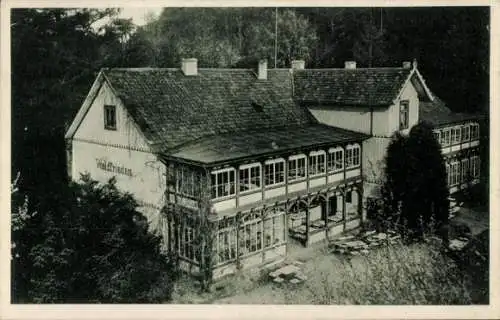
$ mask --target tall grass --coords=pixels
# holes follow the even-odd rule
[[[397,245],[383,247],[371,252],[368,256],[359,256],[343,259],[339,266],[332,266],[336,271],[321,270],[317,281],[305,283],[309,294],[304,294],[304,290],[287,294],[288,303],[329,304],[394,305],[433,305],[468,304],[472,303],[466,278],[453,261],[439,251],[438,247],[431,244],[422,243],[409,246]]]

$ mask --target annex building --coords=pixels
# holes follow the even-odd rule
[[[268,69],[264,60],[254,69],[198,69],[197,59],[184,59],[180,68],[143,68],[103,69],[98,75],[88,95],[66,134],[69,174],[77,181],[80,173],[88,172],[93,179],[104,182],[114,176],[118,187],[134,195],[154,228],[163,234],[166,248],[179,254],[183,269],[196,273],[200,262],[195,243],[197,229],[193,217],[200,214],[208,215],[217,227],[213,230],[214,279],[241,269],[284,258],[296,246],[305,246],[360,226],[367,217],[363,209],[365,202],[377,197],[386,149],[394,132],[408,133],[412,126],[423,120],[433,123],[447,162],[449,187],[452,192],[479,181],[479,122],[475,116],[453,113],[433,97],[415,63],[404,62],[401,67],[381,68],[357,68],[355,62],[348,62],[341,69],[306,69],[303,61],[293,61],[290,69]],[[182,219],[164,215],[161,208],[178,212]]]

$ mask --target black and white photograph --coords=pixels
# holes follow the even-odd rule
[[[366,306],[493,306],[490,252],[491,237],[498,233],[498,224],[490,230],[492,184],[490,119],[492,60],[492,8],[490,4],[459,6],[354,6],[277,5],[259,6],[157,6],[61,7],[19,7],[13,2],[1,9],[8,22],[8,58],[2,61],[10,67],[1,80],[9,82],[10,104],[2,104],[2,122],[7,122],[10,140],[1,139],[11,159],[2,169],[2,182],[9,177],[10,193],[2,193],[10,238],[8,259],[2,262],[7,273],[10,305],[115,304],[197,305]]]

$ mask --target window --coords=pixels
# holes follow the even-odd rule
[[[441,135],[441,145],[444,146],[449,146],[450,144],[450,129],[444,129]]]
[[[116,130],[116,107],[112,105],[105,105],[104,108],[104,125],[105,129],[110,130]]]
[[[328,159],[328,172],[335,172],[343,170],[344,164],[344,151],[341,147],[337,147],[329,150]]]
[[[300,156],[292,156],[288,161],[288,182],[292,181],[305,178],[306,176],[306,157],[302,155],[298,155]]]
[[[190,227],[187,226],[186,225],[182,231],[181,240],[179,244],[180,248],[180,256],[181,256],[188,259],[193,261],[197,261],[197,258],[195,253],[194,238],[195,240],[194,233],[194,229]]]
[[[309,157],[309,175],[312,176],[323,174],[325,173],[325,152],[323,151],[320,151],[316,152],[311,152],[310,156]]]
[[[245,165],[240,167],[239,174],[239,179],[240,192],[242,192],[261,188],[261,167],[259,163],[255,164]]]
[[[264,221],[264,247],[269,247],[280,244],[284,243],[285,239],[285,216],[284,212],[277,211],[272,214],[266,217]]]
[[[255,214],[248,214],[244,219],[244,223],[239,232],[240,239],[239,240],[239,248],[242,255],[258,251],[262,249],[262,227],[263,227],[261,218]]]
[[[460,179],[462,183],[467,182],[469,179],[469,159],[462,159],[461,162],[461,179]]]
[[[212,187],[212,198],[218,198],[235,194],[235,171],[232,167],[228,169],[223,169],[212,173],[211,177]]]
[[[187,195],[194,196],[199,193],[197,193],[199,189],[199,183],[196,183],[195,178],[195,172],[189,168],[184,166],[182,166],[178,168],[178,172],[179,176],[178,178],[179,188],[179,192]]]
[[[400,130],[407,129],[409,126],[409,102],[406,100],[400,102]]]
[[[452,128],[451,131],[452,136],[451,137],[451,144],[457,144],[461,142],[461,131],[460,127],[456,127],[458,128]]]
[[[277,159],[275,160],[270,160],[266,161],[264,168],[264,173],[265,185],[268,186],[284,183],[284,164],[285,164],[283,159]]]
[[[221,263],[232,260],[236,258],[237,242],[237,238],[236,240],[237,234],[236,230],[233,226],[233,228],[229,228],[224,230],[220,230],[217,236],[216,244],[217,248],[217,253],[216,257],[217,259],[216,263]]]
[[[462,141],[465,142],[469,141],[470,137],[470,128],[469,124],[467,124],[462,127]]]
[[[356,145],[348,145],[346,148],[346,155],[345,159],[346,163],[346,167],[347,169],[356,167],[360,165],[360,147],[357,143]]]
[[[478,178],[480,174],[480,160],[479,156],[472,156],[470,160],[470,168],[471,174],[473,178]]]
[[[434,131],[434,137],[438,143],[441,143],[440,138],[440,131]]]
[[[460,169],[460,162],[458,161],[454,161],[450,163],[450,168],[449,186],[453,186],[459,183]]]
[[[471,125],[471,129],[470,138],[471,140],[475,140],[479,139],[479,125],[476,123],[472,124]]]

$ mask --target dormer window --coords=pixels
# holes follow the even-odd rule
[[[409,101],[407,100],[405,100],[400,102],[400,130],[408,129],[409,125]]]
[[[112,105],[105,105],[104,108],[104,126],[106,130],[116,130],[116,107]]]

